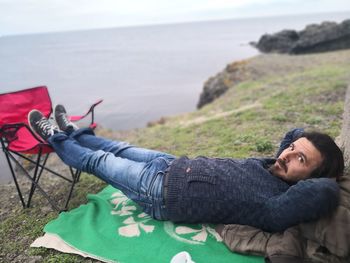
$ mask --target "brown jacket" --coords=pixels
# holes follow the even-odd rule
[[[222,237],[224,242],[230,250],[240,253],[266,256],[266,262],[278,263],[307,262],[341,263],[350,262],[350,177],[344,176],[339,183],[341,189],[340,198],[340,205],[333,214],[314,222],[304,223],[288,229],[282,233],[267,233],[253,227],[242,225],[221,225],[217,226],[216,230]]]

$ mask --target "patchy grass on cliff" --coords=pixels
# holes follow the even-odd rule
[[[126,140],[140,146],[169,152],[176,155],[187,155],[193,157],[199,155],[242,158],[250,156],[266,156],[273,155],[280,140],[286,131],[294,127],[306,127],[325,131],[335,138],[340,133],[345,91],[349,81],[350,63],[350,50],[329,53],[300,56],[272,55],[259,56],[249,60],[249,69],[251,78],[230,89],[226,94],[211,104],[206,106],[199,111],[165,119],[164,124],[142,129],[125,132],[99,131],[102,135],[112,138]],[[18,262],[38,259],[42,262],[97,262],[74,256],[64,255],[47,249],[28,249],[29,244],[42,233],[43,226],[58,214],[51,212],[43,213],[39,206],[29,210],[22,210],[17,202],[14,206],[11,213],[5,217],[0,226],[0,240],[5,243],[0,247],[0,259],[4,262]],[[103,185],[100,181],[86,174],[81,180],[74,194],[71,208],[85,202],[85,193],[98,191]],[[38,198],[34,202],[40,202]],[[57,192],[62,191],[58,188]]]
[[[273,154],[280,140],[286,131],[294,127],[305,127],[324,131],[334,137],[339,136],[346,88],[350,78],[350,51],[344,51],[324,54],[301,56],[287,56],[277,55],[256,57],[250,61],[260,79],[248,80],[232,88],[222,97],[198,111],[171,118],[167,118],[165,124],[133,132],[123,138],[143,146],[168,151],[174,154],[195,156],[200,155],[238,157],[269,155]],[[279,70],[275,69],[279,64]],[[267,69],[271,66],[272,70]],[[281,69],[286,68],[285,72]]]

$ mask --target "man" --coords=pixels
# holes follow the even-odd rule
[[[213,223],[230,223],[250,225],[268,231],[280,231],[304,221],[314,220],[332,211],[338,204],[339,187],[333,179],[316,177],[341,177],[344,167],[343,155],[330,136],[318,133],[305,133],[298,128],[288,133],[282,142],[277,160],[270,158],[250,158],[242,160],[227,158],[214,158],[198,157],[192,160],[185,157],[178,158],[169,154],[135,147],[123,142],[113,141],[96,137],[90,129],[79,129],[68,120],[66,111],[62,105],[56,105],[55,110],[55,118],[59,128],[53,125],[39,112],[34,110],[29,113],[29,122],[33,130],[53,147],[60,158],[68,165],[86,172],[93,174],[122,191],[131,199],[138,203],[144,211],[156,219],[190,223],[198,222]]]
[[[338,183],[340,187],[340,199],[339,206],[331,215],[323,217],[315,221],[300,224],[289,228],[283,232],[273,233],[268,233],[256,228],[246,225],[229,224],[225,225],[218,224],[215,228],[217,232],[221,235],[224,244],[231,250],[237,253],[259,255],[264,256],[266,262],[277,263],[309,263],[313,262],[322,263],[346,263],[350,262],[350,201],[350,180],[349,176],[342,176]]]

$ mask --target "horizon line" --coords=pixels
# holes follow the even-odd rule
[[[317,15],[328,14],[349,13],[349,20],[350,18],[350,9],[345,11],[320,12],[310,13],[311,12],[299,13],[290,14],[292,13],[273,15],[248,16],[240,17],[233,17],[221,18],[205,19],[171,22],[154,22],[139,24],[131,24],[127,25],[111,26],[91,28],[86,28],[66,30],[41,31],[39,32],[18,33],[12,34],[0,34],[0,38],[5,37],[11,37],[32,35],[53,34],[81,32],[84,31],[102,30],[119,29],[125,29],[147,27],[160,26],[164,26],[179,25],[196,23],[217,22],[222,22],[230,20],[246,20],[255,19],[274,18],[283,17],[290,16],[288,17],[294,16]]]

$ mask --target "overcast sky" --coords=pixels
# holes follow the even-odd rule
[[[335,12],[350,11],[350,0],[344,0],[0,0],[0,35],[6,35],[41,32],[62,31],[134,25],[168,23],[233,18],[282,15],[287,14],[296,14],[326,12]]]

